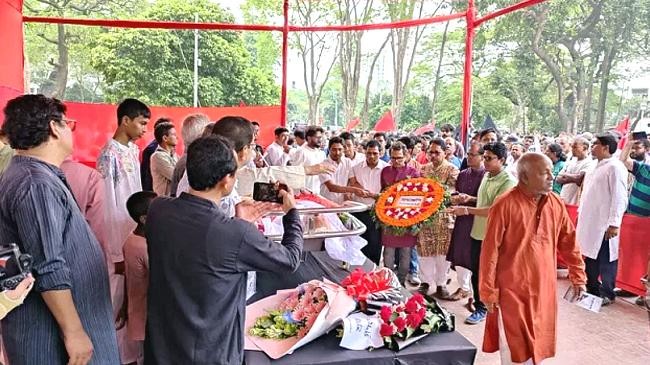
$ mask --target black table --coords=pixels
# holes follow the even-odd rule
[[[331,332],[277,360],[272,360],[264,353],[260,351],[245,351],[245,365],[297,365],[320,364],[389,365],[456,365],[473,364],[478,349],[457,332],[433,334],[426,337],[398,352],[394,352],[384,348],[371,351],[354,351],[345,349],[339,346],[340,338],[336,338],[335,330]],[[341,267],[341,262],[330,258],[325,251],[319,252],[306,252],[302,263],[297,271],[290,275],[279,275],[261,272],[257,274],[257,293],[247,302],[251,303],[273,294],[280,289],[294,288],[300,284],[312,280],[325,278],[338,283],[357,267],[353,266],[346,270]],[[362,268],[367,271],[373,270],[374,264],[368,259]]]

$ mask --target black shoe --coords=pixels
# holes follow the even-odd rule
[[[614,291],[615,296],[620,297],[629,298],[637,296],[635,294],[628,291],[622,289],[616,288]]]
[[[420,294],[424,295],[428,295],[428,292],[430,288],[430,285],[427,283],[421,283],[418,288],[417,290]]]

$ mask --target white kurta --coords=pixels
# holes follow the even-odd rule
[[[574,174],[578,174],[585,171],[585,175],[595,167],[596,163],[597,162],[588,156],[582,160],[573,159],[567,162],[560,173]],[[569,183],[562,185],[562,189],[560,193],[560,196],[565,203],[572,205],[578,205],[581,190],[584,186],[586,181],[583,178],[583,184],[580,186],[574,183]]]
[[[347,186],[352,169],[352,164],[351,160],[343,156],[338,163],[328,157],[327,162],[336,167],[336,172],[329,174],[323,174],[319,175],[321,184],[320,189],[320,195],[330,200],[339,204],[343,203],[345,199],[344,193],[331,192],[325,184],[328,181],[336,185],[343,186]]]
[[[119,312],[125,296],[124,287],[124,276],[116,274],[114,263],[124,262],[123,251],[123,246],[127,238],[135,228],[136,224],[128,213],[126,206],[127,199],[133,194],[142,190],[140,174],[139,149],[134,143],[129,142],[128,146],[123,145],[112,138],[101,150],[97,160],[97,169],[103,178],[106,198],[104,203],[106,227],[105,232],[106,246],[108,250],[105,254],[107,258],[112,302],[115,316]],[[137,342],[128,340],[126,326],[117,331],[118,346],[122,363],[128,363],[135,362],[141,354],[141,347]]]
[[[264,158],[269,166],[286,166],[290,159],[290,155],[288,152],[284,152],[284,148],[276,142],[273,142],[267,149]]]
[[[291,163],[295,166],[311,166],[316,165],[324,161],[326,157],[324,150],[311,148],[307,145],[303,145],[297,150]],[[307,176],[305,185],[311,192],[318,193],[320,192],[320,182],[318,176]]]
[[[621,161],[613,157],[599,161],[594,169],[586,175],[578,212],[577,239],[583,255],[592,259],[597,258],[605,233],[609,226],[620,227],[622,219],[627,207],[627,170]],[[618,259],[619,235],[609,240],[609,252],[610,262]]]
[[[357,182],[366,190],[374,194],[377,194],[381,192],[381,171],[389,164],[381,160],[380,159],[374,168],[370,168],[367,163],[367,161],[363,161],[353,166],[349,177],[354,177]],[[362,198],[354,195],[353,200],[359,202],[366,204],[370,208],[375,203],[375,199],[371,198]]]

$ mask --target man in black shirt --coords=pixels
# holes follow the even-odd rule
[[[145,364],[242,364],[243,357],[246,283],[247,271],[293,272],[298,268],[303,244],[302,229],[292,193],[282,191],[284,235],[281,244],[266,239],[250,221],[228,217],[219,206],[220,198],[232,192],[237,168],[237,160],[232,146],[223,137],[211,136],[197,139],[189,146],[187,156],[187,171],[190,188],[189,193],[181,193],[178,198],[160,198],[152,201],[147,218],[146,232],[150,269],[148,300],[148,315],[145,340]]]

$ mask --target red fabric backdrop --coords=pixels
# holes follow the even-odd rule
[[[23,61],[24,63],[23,50],[22,21],[22,0],[0,0],[0,49],[4,50],[0,67],[0,110],[4,109],[4,107],[7,101],[23,93],[24,88],[23,73]]]
[[[93,166],[99,152],[107,140],[111,138],[117,125],[116,105],[106,104],[92,104],[72,102],[65,102],[67,109],[67,118],[77,120],[76,129],[74,133],[75,141],[75,151],[73,157],[80,162]],[[215,121],[222,117],[230,115],[242,116],[250,120],[259,122],[261,127],[258,143],[265,147],[273,141],[273,131],[279,125],[280,115],[280,106],[219,107],[194,108],[188,107],[151,107],[152,115],[147,134],[136,143],[143,149],[153,138],[153,125],[156,119],[162,117],[167,117],[172,119],[177,128],[177,132],[180,136],[182,121],[188,114],[202,112],[209,116],[211,120]],[[179,154],[183,153],[184,147],[182,142],[176,147]]]
[[[647,264],[650,253],[650,235],[650,218],[643,218],[625,213],[620,231],[620,240],[618,270],[616,283],[617,287],[642,296],[645,292],[645,288],[640,282],[640,278],[646,274]],[[577,206],[567,205],[567,210],[574,223],[577,223]],[[565,266],[566,265],[559,255],[558,262]]]

